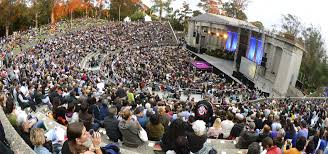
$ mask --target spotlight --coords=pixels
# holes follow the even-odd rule
[[[220,35],[218,31],[216,34],[219,38]]]
[[[223,36],[224,39],[227,39],[228,37],[227,33],[226,35],[225,33]]]
[[[208,34],[211,34],[210,30],[209,32],[208,30]]]

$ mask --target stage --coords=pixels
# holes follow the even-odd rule
[[[187,49],[186,50],[190,52],[194,55],[195,55],[201,59],[212,65],[214,67],[222,72],[226,75],[230,77],[232,79],[239,83],[243,83],[237,79],[236,78],[232,76],[233,70],[233,61],[223,59],[210,56],[206,54],[199,54],[191,51]]]
[[[233,61],[223,59],[214,57],[206,54],[199,54],[191,51],[187,49],[185,50],[187,50],[200,58],[210,64],[214,67],[221,71],[225,74],[227,75],[234,80],[239,83],[243,83],[237,79],[236,78],[232,76],[233,72]]]

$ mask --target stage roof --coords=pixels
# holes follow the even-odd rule
[[[259,28],[250,23],[246,21],[244,21],[237,19],[232,18],[220,15],[213,14],[209,13],[206,13],[195,17],[192,17],[190,20],[192,21],[205,22],[217,24],[229,25],[233,26],[238,27],[249,29],[256,31],[260,30],[259,29]]]

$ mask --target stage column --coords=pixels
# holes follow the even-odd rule
[[[239,48],[239,44],[240,38],[241,28],[239,27],[237,32],[238,34],[237,48],[236,49],[234,55],[233,70],[236,71],[237,71],[237,66],[236,65],[237,61],[236,63],[237,57],[237,56]]]

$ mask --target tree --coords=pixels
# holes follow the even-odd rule
[[[245,11],[249,3],[249,0],[232,0],[232,2],[238,10]]]
[[[135,13],[130,16],[131,20],[134,21],[138,21],[144,19],[145,14],[144,13],[140,11],[136,11]]]
[[[210,11],[209,10],[209,5],[208,0],[200,0],[200,1],[197,6],[199,7],[206,12]]]
[[[169,15],[169,21],[172,26],[173,29],[178,31],[182,31],[184,30],[184,26],[180,21],[178,17],[178,15],[180,12],[179,10],[175,10],[172,14]]]
[[[122,19],[128,16],[131,16],[135,11],[136,13],[137,8],[135,4],[135,3],[132,2],[132,0],[111,0],[110,11],[111,18],[118,20],[118,19]]]
[[[304,38],[305,42],[305,47],[306,51],[303,56],[301,67],[301,73],[303,74],[303,78],[301,79],[307,91],[312,92],[324,86],[328,85],[328,68],[326,52],[327,51],[324,47],[324,44],[322,36],[320,30],[319,30],[313,26],[310,26],[302,31],[302,37]]]
[[[264,26],[262,22],[258,21],[253,21],[255,22],[249,22],[252,24],[257,27],[261,29],[264,29]]]
[[[301,66],[300,71],[299,80],[304,84],[304,89],[307,93],[314,92],[324,86],[328,85],[328,70],[327,57],[326,53],[327,49],[324,46],[324,42],[320,30],[312,25],[305,28],[301,25],[304,25],[298,17],[290,14],[282,15],[282,20],[281,33],[285,34],[285,36],[292,37],[293,40],[298,39],[303,39],[305,46],[305,51],[303,54]]]
[[[0,23],[5,29],[5,35],[8,36],[9,34],[9,30],[10,26],[12,23],[12,21],[10,17],[13,15],[12,9],[13,7],[13,5],[10,0],[3,0],[0,4]]]
[[[172,2],[176,0],[153,0],[151,1],[155,4],[152,7],[155,12],[159,12],[159,19],[161,20],[163,16],[163,13],[165,10],[168,15],[172,13],[173,9],[174,8],[170,7]]]
[[[31,26],[32,22],[32,18],[30,15],[30,8],[26,5],[25,1],[24,1],[2,0],[0,4],[0,28],[2,32],[0,35],[4,35],[8,36],[11,32],[21,30],[25,30],[29,28]]]
[[[296,37],[298,37],[302,30],[302,25],[300,20],[297,16],[289,14],[285,15],[283,15],[282,18],[282,27],[281,25],[282,31],[283,33]]]
[[[190,8],[189,4],[185,1],[184,0],[182,7],[182,8],[178,15],[180,16],[180,20],[183,21],[185,21],[189,16],[192,12],[192,10]]]
[[[36,23],[41,25],[50,23],[49,22],[49,18],[50,20],[52,10],[54,5],[54,1],[52,0],[35,0],[31,8],[32,11],[31,12],[33,16]]]
[[[246,0],[243,0],[243,3],[242,3],[237,0],[233,0],[232,2],[226,2],[223,4],[223,8],[222,9],[224,13],[225,11],[225,15],[232,18],[236,18],[237,19],[246,21],[247,20],[247,16],[244,12],[244,11],[247,6],[244,5],[248,4],[246,2]]]
[[[194,17],[202,14],[202,12],[198,10],[194,10],[192,13],[193,18]]]
[[[183,23],[183,27],[184,27],[183,29],[185,32],[188,27],[188,23],[187,21],[192,12],[192,11],[189,6],[189,4],[185,1],[184,0],[183,5],[181,11],[178,13],[179,17],[180,24],[181,23]]]
[[[201,8],[203,8],[201,9],[208,13],[217,14],[221,14],[220,11],[222,3],[222,0],[200,0],[200,1],[197,6]]]

